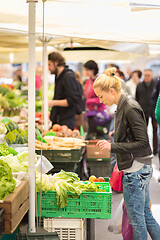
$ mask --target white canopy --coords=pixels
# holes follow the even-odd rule
[[[100,1],[92,0],[54,0],[54,1],[45,1],[45,32],[47,36],[52,38],[48,45],[57,47],[61,44],[69,43],[71,40],[74,42],[87,45],[100,47],[139,54],[148,54],[148,48],[147,43],[156,44],[160,44],[160,32],[158,31],[160,19],[160,9],[155,9],[144,11],[137,11],[135,12],[131,11],[130,2],[129,0],[98,0]],[[3,1],[1,0],[0,17],[0,45],[5,48],[9,48],[10,52],[12,47],[13,49],[12,53],[18,51],[14,49],[27,48],[28,46],[28,8],[25,0],[11,0]],[[43,4],[40,0],[36,5],[36,24],[37,40],[42,36],[42,22]],[[36,41],[37,46],[41,45],[40,41]],[[156,1],[158,4],[160,1]]]

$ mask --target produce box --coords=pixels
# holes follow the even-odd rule
[[[77,240],[86,240],[87,234],[86,229],[87,231],[86,220],[87,219],[75,219],[57,218],[44,218],[43,225],[44,229],[48,231],[49,232],[57,232],[58,235],[60,240],[68,239]]]
[[[98,140],[89,140],[86,147],[87,161],[108,161],[110,158],[110,152],[107,150],[100,150],[100,149],[97,145],[96,147],[96,142],[97,144]]]
[[[8,234],[13,233],[21,221],[27,211],[28,211],[29,207],[29,185],[28,180],[22,180],[21,184],[16,188],[15,188],[14,192],[8,195],[5,199],[0,201],[0,208],[3,208],[4,210],[4,234]]]
[[[94,183],[99,185],[102,189],[106,191],[107,192],[82,192],[80,196],[75,195],[77,194],[72,194],[68,191],[68,197],[69,201],[67,207],[63,208],[59,208],[57,205],[56,195],[56,191],[42,192],[42,196],[40,196],[40,193],[37,193],[37,215],[40,216],[40,212],[42,212],[41,213],[41,217],[54,217],[75,218],[86,218],[103,219],[107,219],[111,218],[112,193],[111,188],[108,182],[104,182],[100,183]],[[41,200],[41,205],[40,202],[40,198]],[[41,211],[40,210],[40,206],[41,207]]]
[[[3,233],[4,229],[4,209],[2,208],[0,208],[0,238]]]
[[[77,149],[65,150],[43,150],[42,154],[51,162],[80,162],[82,160],[84,149],[84,147],[81,147]],[[36,150],[36,152],[39,156],[41,154],[41,150]]]
[[[99,161],[101,162],[95,161],[88,161],[87,164],[88,172],[90,176],[93,175],[95,175],[97,177],[101,176],[102,177],[109,177],[111,176],[112,168],[111,163],[109,158],[108,161]]]
[[[27,234],[25,233],[23,234],[17,235],[17,240],[59,240],[57,233],[27,233]]]

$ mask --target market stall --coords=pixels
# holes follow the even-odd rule
[[[111,188],[104,178],[97,178],[95,184],[91,178],[86,181],[82,180],[82,168],[79,175],[79,177],[75,172],[75,164],[76,166],[82,163],[86,150],[87,141],[85,141],[78,130],[71,130],[66,126],[53,126],[53,128],[42,136],[37,128],[35,135],[37,139],[35,141],[36,150],[35,163],[35,168],[40,172],[36,172],[36,180],[37,192],[35,208],[36,215],[43,220],[43,226],[49,233],[55,230],[48,228],[53,220],[61,230],[66,218],[76,218],[83,227],[79,233],[80,235],[85,232],[85,235],[88,235],[88,239],[95,239],[89,237],[90,234],[94,232],[93,223],[94,225],[94,220],[88,220],[91,219],[107,219],[111,217],[111,199],[112,197]],[[28,179],[28,152],[24,151],[24,149],[28,151],[28,148],[26,144],[28,140],[28,134],[25,128],[27,124],[23,122],[23,130],[21,129],[22,123],[15,122],[7,117],[2,117],[1,115],[2,121],[0,124],[1,142],[5,142],[0,144],[0,161],[2,161],[11,168],[13,176],[17,179]],[[12,234],[20,223],[23,217],[28,210],[29,192],[29,187],[28,180],[22,180],[22,182],[14,191],[5,198],[0,206],[5,211],[4,218],[5,227],[3,231],[4,234]],[[71,227],[72,220],[68,220],[67,224],[68,228],[77,229],[78,224]],[[40,158],[41,149],[42,151],[42,166]],[[92,230],[87,230],[92,223]],[[59,231],[54,231],[60,236]],[[44,155],[48,159],[44,160]],[[56,222],[56,217],[60,219]],[[49,160],[53,165],[49,164]]]
[[[159,43],[159,37],[157,34],[157,28],[155,32],[153,27],[151,26],[155,26],[159,18],[158,14],[153,17],[153,21],[151,24],[150,20],[152,17],[151,13],[146,14],[146,18],[145,25],[148,25],[152,31],[148,36],[148,29],[147,34],[140,30],[146,28],[141,25],[142,23],[140,14],[136,14],[134,17],[137,22],[133,24],[132,19],[133,15],[130,19],[128,9],[125,4],[118,4],[115,9],[111,2],[110,3],[111,7],[109,8],[107,4],[104,9],[104,0],[103,3],[100,7],[100,15],[95,20],[95,15],[97,16],[94,11],[90,11],[93,15],[89,16],[92,20],[88,21],[90,26],[85,27],[85,32],[82,27],[87,21],[83,22],[81,18],[77,18],[77,13],[82,13],[78,7],[78,11],[72,10],[73,13],[75,13],[75,18],[74,14],[70,16],[70,11],[67,12],[65,8],[64,9],[67,14],[68,21],[66,21],[62,28],[63,30],[63,34],[60,26],[57,24],[56,34],[68,35],[69,39],[73,32],[75,33],[75,37],[79,38],[79,33],[81,33],[81,39],[86,38],[93,44],[92,37],[93,39],[93,33],[87,30],[94,29],[94,31],[97,31],[97,35],[99,35],[95,41],[100,46],[105,45],[107,40],[110,39],[117,41],[117,40],[126,41],[126,35],[127,33],[129,42],[135,41],[143,44],[146,38],[148,43]],[[34,107],[34,97],[35,93],[34,88],[35,87],[34,80],[35,78],[34,73],[34,69],[35,59],[35,52],[34,50],[35,38],[34,23],[32,27],[30,21],[29,25],[30,27],[29,38],[30,36],[29,47],[30,51],[29,56],[30,60],[29,65],[29,73],[30,71],[29,80],[29,88],[30,86],[29,95],[29,155],[31,160],[29,165],[30,179],[30,188],[32,195],[30,193],[30,199],[35,200],[34,194],[35,190],[34,174],[35,170],[34,161],[35,132],[34,125],[35,120]],[[120,21],[121,19],[120,26],[126,27],[124,29],[120,28],[117,23],[111,24],[107,30],[107,33],[103,34],[104,28],[100,23],[103,22],[103,15],[108,16],[109,20],[112,19],[112,15],[113,11],[116,14],[121,13],[121,16],[119,17]],[[32,212],[29,219],[30,220],[30,224],[29,228],[31,232],[35,232],[35,220],[34,216],[35,210],[34,204],[31,205],[30,213]],[[74,18],[79,20],[80,19],[82,22],[74,22],[73,27],[66,27],[66,25],[71,26],[70,21],[73,23]],[[27,23],[26,25],[26,19],[25,17],[22,22],[25,23],[25,27],[21,26],[21,30],[26,30]],[[55,20],[60,21],[60,20],[64,21],[59,13],[59,16],[55,16]],[[30,9],[34,9],[34,5],[35,1],[33,0],[32,1]],[[52,25],[48,31],[50,34],[54,28]],[[97,6],[94,0],[94,6],[97,14]],[[86,11],[84,15],[88,16],[88,11]],[[15,23],[15,16],[12,16],[14,20],[13,23]],[[32,15],[33,12],[30,12],[33,18],[34,20],[34,15]],[[126,15],[128,20],[126,26]],[[116,32],[111,32],[113,28]],[[11,3],[10,7],[11,9],[13,5]],[[121,11],[124,5],[124,11]],[[50,18],[48,22],[52,22]],[[78,32],[74,31],[78,28]],[[18,17],[18,24],[20,19]],[[53,12],[50,13],[54,16]],[[143,13],[141,17],[144,17]],[[136,28],[133,28],[135,24]],[[1,16],[3,17],[3,13]],[[55,24],[57,23],[53,21]],[[93,27],[95,23],[95,27]],[[122,34],[125,32],[126,34]],[[90,3],[87,1],[88,4]],[[85,6],[91,6],[87,5]],[[152,38],[149,37],[152,36]]]

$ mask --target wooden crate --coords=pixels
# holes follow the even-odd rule
[[[0,208],[3,208],[4,210],[4,234],[9,234],[14,232],[14,231],[17,227],[28,210],[29,208],[29,184],[28,180],[22,180],[21,184],[15,189],[13,193],[9,194],[5,199],[0,201]]]
[[[110,158],[110,153],[109,151],[105,149],[106,150],[100,150],[100,149],[97,145],[96,147],[96,143],[99,141],[97,140],[89,140],[86,147],[87,159],[87,161],[108,161]]]

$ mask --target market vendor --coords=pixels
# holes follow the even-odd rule
[[[114,144],[104,140],[100,140],[97,145],[102,149],[106,149],[115,154],[116,152],[118,168],[123,171],[123,190],[124,200],[130,225],[131,223],[133,230],[133,240],[147,240],[147,230],[152,239],[158,240],[160,237],[160,227],[151,212],[149,205],[149,183],[152,176],[153,169],[152,168],[152,161],[153,155],[150,146],[147,131],[147,126],[145,116],[143,111],[139,104],[134,99],[127,97],[129,96],[121,91],[121,79],[115,75],[116,68],[110,68],[105,71],[105,74],[100,75],[95,81],[93,87],[96,94],[99,98],[101,102],[109,106],[110,106],[114,103],[118,106],[115,115]]]
[[[66,125],[71,129],[73,130],[75,126],[76,105],[78,101],[79,91],[76,89],[78,89],[78,85],[74,74],[72,70],[69,69],[66,65],[65,60],[61,54],[57,52],[53,52],[48,55],[48,68],[51,74],[55,74],[55,87],[54,96],[53,100],[49,101],[49,107],[52,107],[51,111],[50,118],[52,122],[52,126],[54,124]]]

